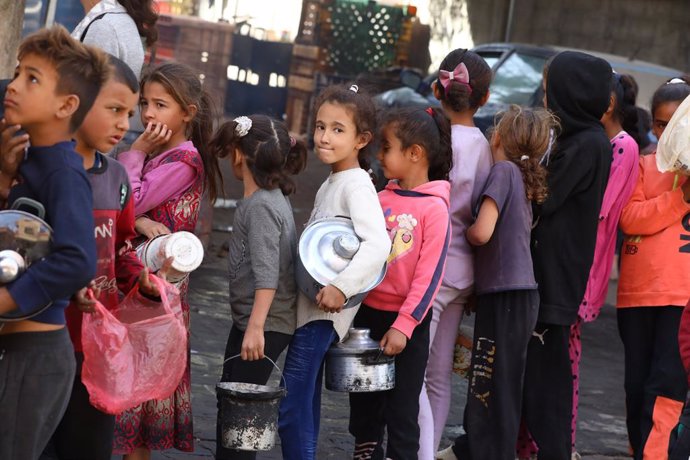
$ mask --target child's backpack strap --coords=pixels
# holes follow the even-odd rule
[[[93,23],[103,18],[105,15],[110,14],[128,14],[124,12],[105,12],[97,16],[86,26],[81,35],[79,39],[80,42],[83,42],[89,29]]]

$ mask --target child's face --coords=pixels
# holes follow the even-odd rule
[[[111,151],[120,141],[129,128],[129,118],[134,114],[134,110],[138,101],[138,93],[133,93],[126,84],[110,79],[102,88],[92,107],[85,118],[83,123],[76,133],[77,142],[84,144],[88,148],[104,153]]]
[[[673,115],[679,106],[681,102],[667,102],[659,104],[653,114],[652,133],[659,139]]]
[[[35,54],[26,54],[21,60],[16,68],[14,78],[8,85],[4,100],[5,118],[9,125],[20,124],[25,130],[30,130],[34,124],[41,124],[53,119],[60,110],[64,97],[56,94],[58,78],[56,67],[48,60]]]
[[[160,123],[165,125],[173,132],[172,137],[177,135],[184,134],[187,124],[193,119],[168,92],[160,83],[154,81],[145,83],[142,91],[140,100],[142,121],[145,126],[149,123],[155,124]]]
[[[409,157],[410,153],[409,149],[403,149],[401,140],[395,134],[395,130],[393,126],[389,125],[382,130],[381,146],[377,156],[383,170],[384,176],[388,179],[403,179],[409,171],[410,165]]]
[[[316,154],[322,162],[331,166],[333,173],[359,167],[358,158],[358,151],[368,143],[369,134],[358,134],[351,112],[345,106],[325,101],[318,109],[315,126],[314,138]]]

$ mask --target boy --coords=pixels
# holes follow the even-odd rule
[[[76,151],[81,157],[93,190],[93,210],[98,258],[96,276],[93,285],[96,291],[100,291],[99,300],[108,309],[116,308],[119,300],[118,291],[125,293],[131,289],[139,276],[139,288],[141,293],[150,297],[159,297],[159,292],[149,279],[131,244],[136,235],[134,227],[134,205],[130,191],[130,185],[126,170],[120,163],[100,153],[111,151],[119,142],[129,128],[129,121],[138,102],[138,80],[127,64],[113,56],[109,56],[111,76],[105,83],[83,123],[74,136],[77,140]],[[82,314],[93,310],[93,301],[84,298],[84,288],[66,310],[67,325],[75,350],[77,369],[68,406],[46,450],[46,455],[67,459],[111,460],[115,416],[101,412],[90,404],[88,391],[81,379],[81,371],[84,358],[81,340]]]
[[[3,132],[0,196],[7,196],[7,204],[11,205],[22,196],[41,202],[46,211],[45,219],[53,230],[50,255],[33,265],[15,281],[0,289],[0,315],[15,310],[28,313],[48,305],[44,311],[28,320],[5,323],[0,332],[0,419],[6,421],[0,425],[0,458],[38,458],[63,414],[69,397],[75,370],[73,349],[65,325],[64,311],[70,297],[94,277],[96,262],[91,188],[80,158],[70,140],[89,110],[109,72],[105,53],[75,42],[63,27],[52,27],[26,38],[19,47],[18,64],[14,78],[7,88],[4,101],[6,123],[14,129],[20,124],[30,139],[31,146],[21,162],[9,157],[18,153],[21,159],[21,149],[7,149],[8,136]],[[13,181],[17,183],[6,193]]]

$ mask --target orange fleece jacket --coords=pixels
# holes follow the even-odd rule
[[[656,165],[656,153],[640,158],[640,172],[637,184],[628,204],[624,207],[620,222],[620,229],[627,235],[621,253],[621,263],[617,304],[618,308],[648,306],[686,306],[690,297],[690,204],[685,203],[681,187],[688,177],[681,175],[659,172]]]

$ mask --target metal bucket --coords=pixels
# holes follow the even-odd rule
[[[347,339],[343,342],[334,345],[327,351],[325,370],[325,385],[327,389],[340,392],[366,392],[383,391],[393,389],[395,385],[395,362],[394,357],[384,355],[376,342],[369,337],[369,329],[363,328],[350,328]]]
[[[177,283],[183,280],[203,262],[204,250],[201,242],[194,234],[185,231],[181,231],[170,234],[160,235],[143,243],[136,248],[137,255],[144,265],[154,272],[160,269],[164,261],[171,256],[174,260],[167,278],[170,283]]]
[[[354,230],[351,220],[343,217],[316,220],[306,228],[300,237],[296,270],[296,277],[297,285],[304,294],[314,302],[319,291],[333,280],[342,271],[346,268],[359,249],[360,241]],[[385,264],[375,280],[360,293],[354,295],[347,299],[343,308],[353,307],[360,304],[368,292],[377,286],[383,280],[386,270]]]
[[[237,382],[219,382],[216,386],[217,397],[220,403],[219,416],[221,428],[221,443],[223,447],[243,451],[268,451],[274,447],[277,427],[279,405],[282,398],[286,393],[286,389],[280,387]],[[282,373],[280,369],[270,358],[265,357]],[[234,359],[240,355],[237,355],[227,359]]]

